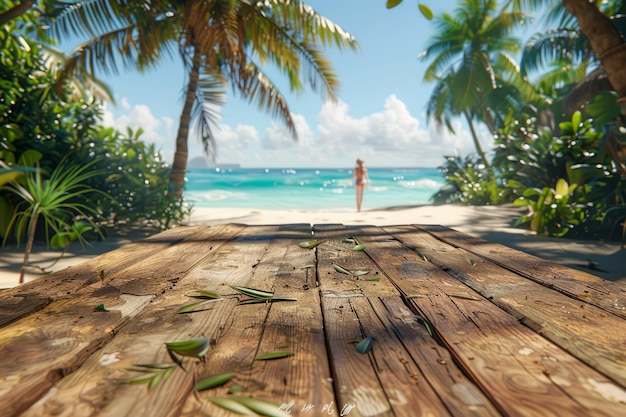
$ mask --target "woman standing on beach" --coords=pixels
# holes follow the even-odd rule
[[[352,179],[354,183],[356,194],[356,199],[357,211],[360,212],[361,210],[364,189],[369,181],[367,169],[364,165],[364,162],[362,158],[357,158],[356,162],[356,166],[353,171],[352,175]]]

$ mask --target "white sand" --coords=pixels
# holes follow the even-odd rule
[[[392,207],[376,210],[368,210],[360,213],[349,211],[266,210],[231,208],[194,208],[188,225],[211,225],[229,223],[254,224],[287,224],[298,223],[319,224],[340,223],[348,225],[373,225],[377,226],[409,224],[440,224],[494,242],[500,243],[567,266],[585,270],[606,279],[626,281],[626,252],[620,244],[614,243],[608,244],[595,241],[577,241],[533,236],[528,230],[511,227],[512,222],[522,213],[522,209],[511,206],[465,206],[446,205],[440,206]],[[102,242],[95,242],[92,247],[81,248],[78,244],[62,260],[47,270],[51,272],[88,259],[98,254],[114,249],[126,243],[146,237],[140,232],[133,232],[127,236],[109,238]],[[0,255],[0,289],[17,285],[21,260],[21,252],[12,248],[2,248]],[[31,262],[36,265],[49,265],[56,254],[36,246],[36,252],[31,257]],[[27,281],[43,276],[40,271],[30,270],[26,277]],[[598,267],[606,272],[586,270],[588,262],[594,262]]]

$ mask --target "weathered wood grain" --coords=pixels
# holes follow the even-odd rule
[[[266,249],[262,256],[258,258],[247,281],[240,285],[272,292],[278,297],[294,297],[298,301],[280,301],[268,303],[238,305],[226,324],[221,336],[209,357],[208,363],[212,374],[227,371],[236,372],[237,376],[234,382],[242,387],[241,395],[276,403],[278,412],[281,407],[291,415],[303,415],[303,407],[321,407],[334,401],[327,355],[323,335],[321,314],[318,295],[315,289],[315,265],[314,252],[301,249],[297,243],[310,236],[310,225],[290,225],[280,227],[272,233],[265,233]],[[199,403],[190,397],[187,402],[184,415],[227,416],[231,414],[212,405],[205,398]],[[293,356],[267,361],[256,361],[255,358],[261,354],[276,351],[291,351]],[[201,398],[208,397],[226,397],[228,386],[201,394]],[[237,296],[243,301],[249,297]]]
[[[528,328],[462,283],[433,264],[424,260],[416,251],[404,247],[398,242],[382,239],[377,243],[369,241],[367,252],[378,263],[385,266],[385,271],[404,295],[408,303],[416,313],[424,317],[431,323],[442,343],[450,352],[454,360],[491,400],[504,415],[521,416],[536,416],[590,415],[608,416],[625,410],[620,402],[620,388],[601,374],[576,359]],[[604,397],[611,390],[618,393],[617,397],[609,398]],[[446,252],[445,257],[453,257],[454,253]],[[596,386],[602,386],[607,389],[597,390]]]
[[[108,281],[94,283],[77,291],[72,298],[55,301],[40,311],[12,323],[0,329],[0,338],[3,342],[0,346],[0,407],[9,416],[23,411],[48,391],[53,383],[78,369],[92,354],[110,341],[114,335],[138,311],[126,312],[123,307],[126,302],[122,297],[124,288],[129,288],[128,282],[134,279],[142,281],[142,293],[129,295],[147,297],[164,292],[176,285],[181,276],[171,277],[165,267],[174,258],[177,262],[176,272],[183,272],[191,268],[208,254],[202,250],[207,244],[216,245],[210,238],[220,241],[220,235],[227,239],[242,228],[219,227],[202,231],[190,230],[194,237],[174,247],[168,246],[157,259],[148,258],[134,265],[128,265],[109,277]],[[101,304],[112,310],[108,312],[94,311],[94,307]],[[139,303],[140,309],[147,304]],[[150,265],[157,267],[156,273]],[[113,308],[123,308],[114,312]],[[178,253],[173,256],[169,252]]]
[[[239,386],[240,395],[274,402],[273,409],[285,416],[331,415],[368,416],[611,416],[626,415],[626,391],[622,381],[624,356],[619,349],[626,340],[623,315],[613,313],[601,295],[618,296],[621,286],[530,258],[520,252],[485,243],[442,227],[416,225],[387,227],[301,224],[256,226],[232,225],[178,228],[112,252],[75,267],[0,294],[0,356],[0,414],[4,417],[119,417],[128,416],[225,417],[233,414],[210,403],[209,397],[224,397]],[[139,375],[130,368],[142,363],[172,363],[163,343],[200,337],[208,338],[212,344],[205,361],[187,357],[171,376],[148,392],[146,385],[120,385],[115,383]],[[233,285],[256,288],[298,300],[244,304],[246,297],[232,289]],[[178,308],[198,300],[189,296],[200,289],[222,295],[204,311],[177,315]],[[237,375],[224,386],[197,393],[192,388],[202,377],[230,371]],[[254,361],[259,353],[288,350],[293,355],[271,361]],[[373,349],[362,355],[355,345],[368,336],[374,337]],[[369,269],[369,274],[358,277],[336,271],[335,264],[352,271]],[[298,242],[321,239],[326,241],[314,249],[301,249]],[[352,251],[347,235],[365,245],[365,251]],[[93,311],[102,303],[110,312]]]
[[[490,242],[454,231],[444,226],[418,226],[422,230],[436,234],[437,239],[449,244],[463,249],[468,252],[489,260],[494,263],[549,288],[556,290],[585,303],[594,305],[622,318],[626,318],[626,287],[624,283],[608,281],[591,274],[559,265],[529,254],[512,249],[500,244]],[[512,257],[516,262],[511,262]]]
[[[181,241],[186,234],[188,230],[181,228],[174,228],[138,242],[131,243],[123,247],[98,256],[87,262],[72,266],[21,285],[0,292],[0,327],[23,316],[42,309],[53,301],[65,298],[70,298],[81,288],[96,283],[100,280],[99,271],[104,271],[106,276],[115,273],[127,265],[135,263],[161,251],[168,247]],[[193,230],[201,230],[199,227]]]
[[[390,327],[389,319],[378,316],[372,304],[381,305],[379,297],[396,298],[400,302],[399,293],[363,251],[340,250],[342,239],[347,235],[357,236],[359,229],[346,229],[336,226],[316,227],[316,237],[326,239],[328,243],[317,247],[323,312],[327,325],[326,334],[334,367],[334,375],[340,413],[349,411],[350,415],[441,416],[449,415],[445,406],[420,372],[419,367]],[[350,270],[369,269],[372,273],[359,277],[354,277],[339,273],[333,267],[338,263]],[[357,343],[370,336],[374,338],[374,348],[370,353],[362,354],[356,350]],[[366,281],[371,275],[381,281]],[[419,402],[407,400],[410,398],[420,398]],[[355,245],[350,243],[347,248]]]
[[[462,249],[454,248],[425,232],[413,231],[409,235],[400,232],[396,234],[405,244],[415,248],[439,268],[443,269],[496,305],[542,335],[626,388],[626,354],[623,347],[626,346],[626,321],[594,305],[584,303],[576,298],[571,298],[551,288],[546,288],[535,281],[526,278],[478,257],[473,264],[468,261],[473,255]]]

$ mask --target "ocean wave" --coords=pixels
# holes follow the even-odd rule
[[[192,191],[187,193],[186,195],[189,200],[195,202],[215,202],[229,200],[248,200],[251,198],[250,194],[243,192],[236,192],[224,190],[213,190],[209,191]]]
[[[422,179],[415,181],[398,181],[397,184],[405,188],[418,189],[434,190],[439,189],[442,185],[442,183],[431,179]]]

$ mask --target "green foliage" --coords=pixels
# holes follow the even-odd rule
[[[39,219],[43,219],[46,241],[51,241],[49,234],[52,230],[55,234],[52,241],[56,245],[62,245],[69,244],[72,239],[82,239],[82,235],[88,228],[76,225],[76,220],[84,220],[90,222],[97,229],[92,217],[98,217],[98,212],[90,206],[84,196],[98,191],[84,184],[85,180],[98,174],[98,171],[90,171],[92,163],[79,166],[68,166],[64,159],[48,178],[44,178],[42,170],[38,169],[36,174],[29,173],[25,177],[0,188],[17,196],[19,200],[7,227],[3,243],[6,244],[11,231],[14,231],[18,246],[24,237],[28,238],[20,275],[20,283],[23,282],[23,276],[34,241]]]
[[[562,179],[557,180],[556,188],[550,188],[546,187],[542,189],[532,188],[528,188],[524,191],[523,196],[517,199],[514,204],[520,206],[526,206],[530,209],[529,213],[523,216],[517,221],[516,225],[523,224],[529,222],[531,230],[541,235],[545,235],[561,237],[583,221],[585,217],[585,213],[584,206],[579,204],[571,204],[574,197],[574,192],[577,188],[576,184],[569,185],[566,180]]]
[[[448,204],[453,203],[471,205],[494,205],[503,203],[511,200],[507,194],[507,190],[500,185],[496,176],[493,171],[469,156],[463,159],[458,156],[447,156],[445,165],[438,167],[446,179],[446,184],[436,193],[429,199],[435,204]]]
[[[122,135],[112,129],[100,127],[102,109],[98,102],[74,98],[69,84],[63,89],[54,89],[55,67],[47,62],[40,44],[26,37],[23,22],[18,19],[7,26],[12,30],[0,32],[0,114],[0,186],[24,178],[26,173],[41,169],[40,173],[51,173],[64,159],[67,166],[90,166],[100,174],[81,178],[84,186],[102,191],[88,195],[86,206],[94,208],[99,214],[91,213],[95,225],[113,220],[115,225],[143,220],[159,227],[164,228],[183,221],[191,209],[181,200],[171,200],[167,198],[169,168],[153,145],[148,145],[140,140],[141,130]],[[84,235],[87,230],[61,217],[55,224],[65,224],[63,230],[38,229],[38,237],[44,231],[47,241],[55,246],[65,247],[68,241]],[[4,219],[13,218],[17,206],[23,203],[21,196],[6,189],[0,190],[0,213]],[[0,225],[0,235],[6,239],[7,221]],[[54,242],[50,242],[48,232],[56,235]],[[53,216],[57,211],[48,213]]]
[[[143,130],[133,131],[129,129],[123,134],[111,128],[97,128],[92,135],[77,143],[76,163],[82,164],[95,158],[99,161],[94,166],[105,174],[90,179],[89,184],[93,187],[105,191],[111,198],[99,198],[93,201],[106,218],[112,220],[116,224],[142,222],[164,229],[184,221],[192,208],[181,199],[172,199],[167,196],[168,186],[169,166],[164,161],[163,155],[155,148],[154,144],[147,144],[140,139]]]

